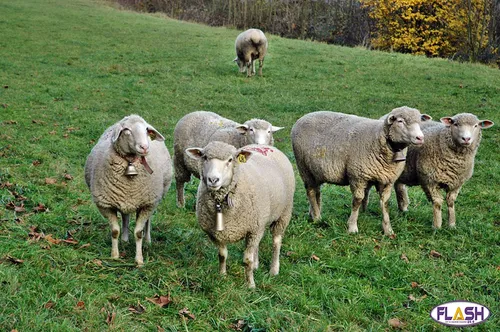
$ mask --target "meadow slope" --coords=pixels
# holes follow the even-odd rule
[[[500,157],[500,71],[486,66],[285,39],[270,35],[263,77],[247,78],[238,73],[234,60],[234,40],[240,31],[176,21],[163,16],[126,11],[101,0],[1,0],[0,11],[0,331],[93,331],[110,329],[141,331],[216,330],[271,331],[386,330],[399,321],[405,330],[446,330],[428,317],[433,306],[459,299],[482,303],[492,310],[492,317],[475,330],[494,330],[499,326],[500,280]],[[320,110],[338,111],[376,118],[403,104],[417,108],[435,118],[468,111],[498,124],[484,131],[473,178],[464,186],[456,203],[457,229],[432,230],[432,207],[419,187],[410,189],[411,204],[407,213],[398,213],[393,194],[389,207],[395,238],[382,236],[380,211],[375,192],[368,210],[359,217],[359,234],[347,235],[346,222],[350,212],[351,195],[348,188],[325,185],[323,220],[312,223],[308,218],[308,205],[298,173],[294,215],[283,242],[280,275],[271,278],[268,272],[272,245],[268,234],[261,243],[261,265],[255,276],[257,290],[245,288],[241,243],[229,247],[228,276],[219,277],[216,249],[197,225],[194,209],[197,180],[193,179],[186,189],[187,207],[179,210],[175,205],[175,183],[153,217],[152,245],[144,247],[145,267],[138,270],[134,265],[135,244],[120,244],[121,260],[110,260],[110,228],[94,206],[82,175],[85,159],[103,130],[129,113],[140,114],[166,137],[167,148],[173,153],[173,127],[183,115],[196,110],[209,110],[241,122],[257,116],[286,128],[275,135],[276,145],[294,162],[288,131],[304,113]],[[171,302],[163,308],[146,299],[156,295],[169,296]]]

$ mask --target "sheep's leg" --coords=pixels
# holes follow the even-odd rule
[[[384,232],[384,234],[388,236],[394,233],[390,222],[390,218],[388,210],[388,201],[390,197],[392,186],[392,184],[378,184],[377,189],[380,196],[380,205],[382,212],[383,219],[382,220],[382,225]]]
[[[121,213],[122,219],[122,233],[121,237],[122,241],[127,242],[128,242],[129,238],[129,228],[130,216],[129,214]]]
[[[151,244],[151,218],[149,218],[146,222],[144,233],[144,237],[145,237],[147,243]]]
[[[218,244],[218,248],[219,268],[219,273],[223,275],[226,275],[227,271],[227,265],[226,265],[228,254],[227,245],[225,244]]]
[[[309,214],[311,218],[315,221],[320,219],[321,217],[321,196],[320,187],[306,187],[306,191],[309,202],[310,207],[309,210]]]
[[[409,199],[408,195],[407,188],[404,183],[396,183],[395,186],[396,197],[398,205],[399,210],[402,211],[407,211],[408,209],[409,203]]]
[[[111,258],[118,259],[119,255],[118,242],[120,234],[120,227],[116,210],[111,209],[107,208],[100,208],[99,206],[99,210],[103,216],[109,220],[111,231],[111,242],[112,246],[111,253]]]
[[[251,77],[252,75],[252,61],[250,60],[251,61],[247,62],[246,67],[247,65],[247,77]]]
[[[259,58],[259,76],[262,76],[262,71],[264,60],[264,58]]]
[[[144,234],[143,233],[145,227],[151,211],[148,209],[144,209],[137,212],[137,218],[134,233],[136,244],[136,253],[135,260],[136,264],[140,267],[144,265],[142,250],[142,243]]]
[[[255,59],[252,59],[252,76],[256,74],[255,63]]]
[[[361,207],[361,211],[363,212],[367,210],[367,208],[369,201],[369,195],[371,187],[370,185],[366,187],[364,197],[362,201]]]
[[[255,249],[254,256],[254,270],[257,270],[259,267],[259,247],[258,245]]]
[[[442,194],[437,186],[422,186],[423,189],[429,199],[433,204],[433,224],[434,228],[439,229],[441,228],[442,224],[442,213],[441,211],[443,200]]]
[[[255,288],[255,284],[254,280],[253,271],[255,267],[254,262],[254,255],[257,247],[258,247],[263,234],[258,235],[248,235],[246,241],[246,248],[244,254],[245,274],[247,283],[249,288]]]
[[[279,273],[280,265],[280,253],[282,242],[283,235],[290,221],[292,214],[293,206],[293,202],[283,213],[278,220],[271,225],[271,230],[273,241],[273,245],[272,260],[270,268],[270,275],[276,275]]]
[[[367,184],[356,183],[355,185],[354,183],[350,186],[352,194],[352,207],[351,214],[348,220],[348,233],[358,233],[357,219],[358,221],[359,210],[365,195],[365,191]]]
[[[184,186],[186,182],[189,182],[191,175],[189,172],[185,171],[185,167],[187,167],[183,164],[177,164],[181,162],[175,162],[174,160],[176,185],[177,199],[177,206],[182,209],[185,205]],[[175,160],[179,159],[180,158],[175,158]]]
[[[446,198],[448,209],[448,215],[449,227],[455,228],[456,224],[456,220],[454,203],[459,193],[460,189],[459,187],[458,189],[452,190],[447,193]]]

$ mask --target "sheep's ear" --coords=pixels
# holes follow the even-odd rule
[[[271,130],[273,133],[277,131],[286,128],[284,127],[280,127],[272,126]]]
[[[482,129],[486,129],[492,127],[494,124],[495,123],[489,120],[480,120],[479,125]]]
[[[392,115],[387,117],[387,122],[389,125],[392,124],[395,120],[396,122],[396,118],[397,118],[395,115]]]
[[[239,133],[243,135],[244,133],[245,135],[248,130],[248,126],[246,125],[240,125],[236,127],[236,129]]]
[[[190,157],[197,160],[201,159],[201,158],[203,155],[203,149],[199,148],[189,148],[185,150],[185,153]]]
[[[232,61],[235,62],[237,63],[238,61],[238,57],[237,57]]]
[[[163,141],[165,140],[164,136],[161,135],[155,128],[150,125],[148,125],[147,128],[148,135],[150,136],[151,140]]]
[[[236,156],[236,159],[238,163],[246,163],[251,156],[252,156],[252,152],[244,150],[240,150]]]
[[[424,122],[432,120],[432,117],[426,114],[421,114],[421,121]]]
[[[454,122],[452,118],[450,117],[444,117],[439,120],[443,123],[443,124],[447,126],[451,126]]]
[[[120,125],[117,125],[114,129],[112,135],[112,143],[115,143],[118,139],[120,136],[122,132],[125,128]]]

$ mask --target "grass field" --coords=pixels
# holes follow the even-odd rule
[[[247,78],[239,74],[234,62],[234,41],[239,31],[175,21],[159,15],[140,14],[122,10],[100,0],[1,0],[0,11],[0,331],[75,331],[79,330],[176,331],[240,330],[247,331],[340,331],[389,330],[397,319],[405,330],[446,330],[428,317],[432,308],[445,302],[462,299],[489,306],[493,316],[474,330],[493,331],[500,326],[499,310],[500,296],[500,157],[500,71],[488,67],[436,59],[347,48],[269,36],[269,50],[262,77]],[[307,217],[308,205],[298,173],[294,215],[283,241],[280,275],[270,278],[271,237],[267,234],[261,244],[261,267],[255,274],[256,290],[245,288],[241,243],[229,247],[228,276],[219,277],[216,249],[197,225],[194,209],[197,179],[187,186],[187,209],[175,207],[175,183],[153,217],[152,245],[144,247],[145,268],[134,267],[135,245],[119,243],[123,257],[117,261],[109,259],[111,247],[109,227],[92,202],[83,177],[84,160],[104,129],[128,114],[137,113],[161,131],[172,154],[174,125],[183,115],[196,110],[210,110],[240,122],[259,116],[286,128],[275,135],[276,145],[294,161],[288,132],[296,120],[306,113],[326,109],[376,118],[401,105],[415,107],[435,118],[468,111],[498,124],[484,132],[473,178],[464,186],[456,204],[457,229],[432,230],[432,209],[420,188],[411,188],[409,213],[398,213],[393,195],[389,206],[396,238],[382,236],[380,210],[374,192],[368,211],[359,215],[359,234],[347,235],[346,222],[350,212],[351,195],[347,187],[325,185],[323,220],[313,223]],[[146,299],[169,295],[171,302],[164,308]]]

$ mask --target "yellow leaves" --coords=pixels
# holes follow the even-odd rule
[[[370,9],[369,16],[376,22],[376,30],[372,42],[373,47],[407,53],[446,57],[452,55],[458,51],[474,51],[487,46],[487,38],[481,37],[488,34],[487,30],[491,15],[487,9],[486,0],[471,0],[467,7],[462,0],[441,1],[417,0],[361,0],[362,6]]]

